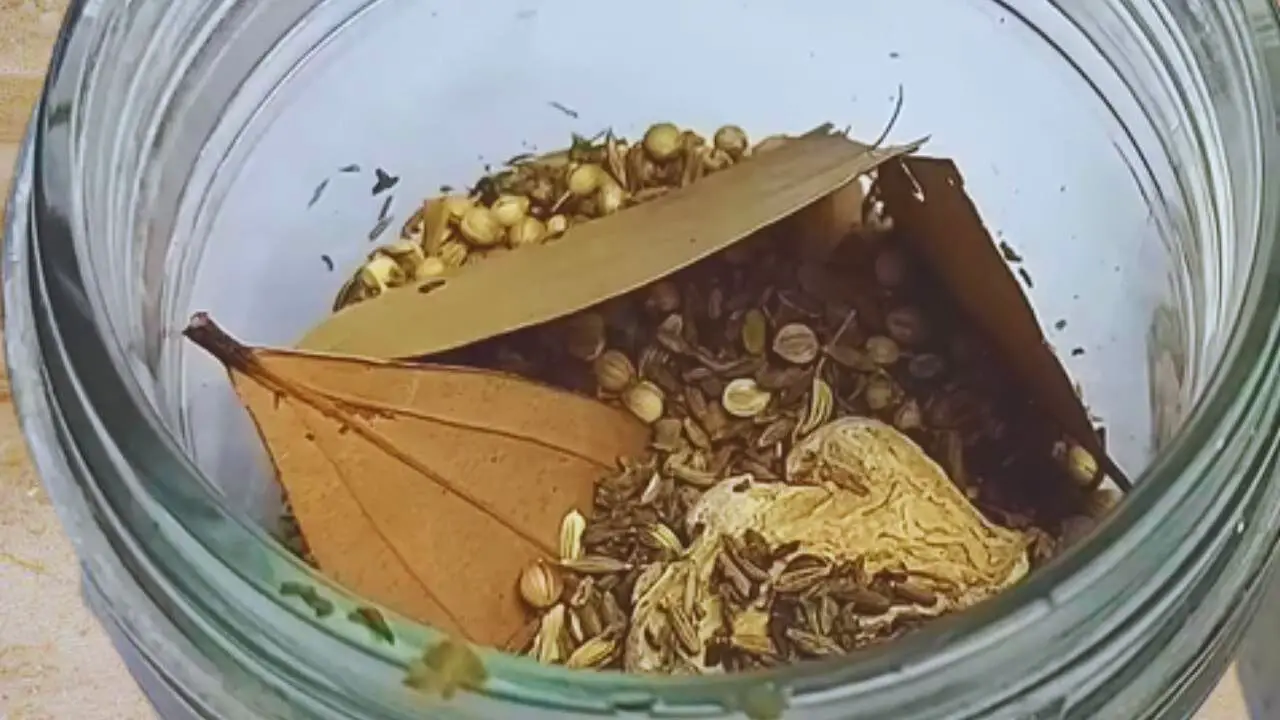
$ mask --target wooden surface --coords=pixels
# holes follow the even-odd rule
[[[100,629],[81,605],[77,562],[25,454],[24,444],[10,407],[8,383],[0,379],[0,720],[143,720],[154,717]],[[29,110],[40,89],[45,63],[59,24],[64,0],[0,0],[0,185],[6,190]],[[1197,720],[1246,720],[1234,674],[1230,675]]]
[[[77,561],[25,453],[25,445],[12,412],[7,381],[0,381],[0,650],[0,720],[144,720],[154,716],[98,625],[82,606]],[[0,0],[0,187],[7,193],[11,172],[30,110],[41,88],[46,60],[61,20],[64,0]]]

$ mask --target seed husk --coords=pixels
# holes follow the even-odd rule
[[[820,344],[813,330],[807,325],[800,323],[791,323],[779,329],[774,339],[773,350],[779,357],[788,362],[797,365],[805,365],[815,360],[821,348]]]
[[[772,393],[762,389],[753,378],[737,378],[726,385],[722,397],[722,406],[729,415],[741,418],[750,418],[760,414],[767,408],[772,398]]]

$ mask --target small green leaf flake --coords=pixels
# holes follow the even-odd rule
[[[416,690],[438,694],[445,700],[451,699],[459,689],[478,690],[487,679],[487,670],[478,655],[466,644],[460,641],[449,639],[436,644],[426,651],[422,659],[411,663],[404,681],[405,685]]]
[[[285,597],[296,597],[306,604],[315,614],[319,618],[324,618],[332,614],[335,608],[331,601],[320,596],[318,592],[313,586],[303,583],[291,581],[282,582],[279,589],[280,594]]]

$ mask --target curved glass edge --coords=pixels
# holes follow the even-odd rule
[[[1275,387],[1268,379],[1275,376],[1258,371],[1271,371],[1270,364],[1260,368],[1240,361],[1250,352],[1262,353],[1253,357],[1274,357],[1276,345],[1275,330],[1269,318],[1255,316],[1255,321],[1236,335],[1240,338],[1231,352],[1231,360],[1217,387],[1234,387],[1247,392],[1246,399],[1259,401],[1246,403],[1250,407],[1234,408],[1216,406],[1211,403],[1197,411],[1201,421],[1198,426],[1194,425],[1191,432],[1202,429],[1206,442],[1201,446],[1210,452],[1198,453],[1195,447],[1171,454],[1160,467],[1151,474],[1155,477],[1168,476],[1169,472],[1185,468],[1181,475],[1188,479],[1179,489],[1190,491],[1188,483],[1197,478],[1197,470],[1205,473],[1199,477],[1219,476],[1224,478],[1223,471],[1247,472],[1256,480],[1252,485],[1228,497],[1209,498],[1203,503],[1189,503],[1189,497],[1173,498],[1179,483],[1171,483],[1167,493],[1160,493],[1156,483],[1147,483],[1150,489],[1142,488],[1117,519],[1104,530],[1104,536],[1090,546],[1096,549],[1112,539],[1114,545],[1108,545],[1108,553],[1104,553],[1088,562],[1082,562],[1082,553],[1077,553],[1059,566],[1051,578],[1047,572],[1042,575],[1035,592],[1021,592],[1021,617],[1007,609],[999,611],[989,607],[986,612],[977,613],[964,624],[975,630],[987,622],[993,623],[987,630],[999,630],[1002,621],[1007,626],[1022,625],[1022,621],[1044,616],[1051,608],[1036,608],[1036,602],[1025,602],[1036,597],[1053,597],[1054,592],[1041,592],[1056,587],[1060,599],[1065,602],[1070,599],[1072,592],[1080,590],[1086,583],[1082,578],[1102,567],[1108,567],[1113,570],[1123,567],[1124,554],[1138,555],[1136,550],[1140,542],[1157,536],[1156,518],[1161,510],[1173,513],[1178,500],[1187,500],[1185,511],[1208,511],[1219,516],[1232,508],[1250,507],[1243,502],[1263,502],[1275,499],[1260,478],[1269,478],[1273,469],[1271,461],[1272,452],[1269,445],[1264,444],[1269,438],[1258,439],[1255,432],[1259,428],[1274,428],[1276,417],[1274,403]],[[101,430],[103,438],[118,443],[116,448],[101,447],[96,449],[101,455],[92,462],[86,463],[86,468],[92,468],[92,472],[87,472],[78,478],[82,488],[93,483],[92,474],[100,480],[108,473],[135,469],[120,461],[120,450],[138,449],[147,450],[141,457],[149,456],[148,467],[140,468],[139,478],[161,471],[181,476],[190,472],[179,456],[170,456],[177,449],[170,447],[157,449],[153,447],[138,448],[138,442],[119,442],[126,432],[119,428],[109,428],[100,422],[95,422],[88,412],[93,407],[104,407],[95,402],[106,397],[129,398],[129,393],[120,394],[121,388],[102,390],[91,389],[82,384],[78,388],[73,376],[75,372],[68,372],[62,380],[71,388],[63,398],[57,390],[41,398],[50,386],[59,382],[52,378],[36,377],[37,370],[43,359],[47,365],[51,355],[39,356],[37,346],[32,344],[32,326],[39,322],[28,325],[24,335],[21,322],[12,319],[19,312],[11,312],[6,319],[6,325],[18,329],[17,339],[8,340],[12,358],[19,359],[14,343],[24,343],[21,360],[30,363],[25,365],[17,364],[10,367],[23,368],[14,371],[16,387],[41,388],[40,395],[33,392],[18,393],[28,398],[24,401],[19,397],[20,410],[30,418],[39,417],[42,411],[36,409],[42,399],[59,403],[59,409],[67,405],[85,403],[78,409],[86,414],[77,420],[81,430]],[[567,683],[570,679],[585,692],[610,691],[622,696],[643,686],[648,690],[655,690],[672,698],[672,702],[679,702],[682,696],[686,696],[681,683],[634,683],[616,682],[610,679],[579,674],[569,675],[564,672],[530,668],[528,664],[504,658],[492,658],[492,663],[500,676],[496,682],[499,693],[504,682],[542,684],[552,686],[548,696],[554,700],[558,694],[577,694],[566,688],[554,688],[555,683]],[[296,633],[319,634],[304,623],[291,622],[275,627],[263,622],[263,618],[253,618],[252,613],[236,612],[219,617],[212,603],[210,607],[198,608],[200,617],[192,619],[192,629],[199,628],[202,632],[225,631],[231,630],[234,624],[243,620],[246,624],[240,627],[240,633],[227,632],[228,636],[241,635],[238,639],[245,644],[239,648],[261,659],[272,658],[279,662],[297,662],[297,655],[260,652],[262,645],[271,641],[269,636],[258,638],[244,637],[249,629],[267,631],[278,638]],[[156,535],[147,539],[156,545],[171,543],[170,558],[156,557],[157,566],[135,569],[135,577],[146,572],[162,572],[169,574],[182,567],[182,563],[199,554],[197,551],[212,546],[221,546],[225,542],[237,538],[219,537],[197,538],[205,542],[190,543],[191,537],[184,539],[185,530],[173,522],[170,515]],[[939,639],[947,637],[955,628],[948,628],[932,633],[922,633],[921,637],[903,645],[898,652],[880,654],[879,661],[868,663],[876,665],[876,671],[891,667],[913,674],[927,670],[934,671],[938,669],[939,660],[913,663],[904,660],[932,646],[940,644]],[[62,357],[58,362],[64,370],[85,371],[105,359],[112,359],[113,352],[104,344],[96,348],[77,346],[74,353],[62,348],[57,351]],[[58,287],[57,283],[67,284],[68,276],[54,277],[45,290],[53,310],[60,304],[59,319],[69,318],[64,312],[85,315],[83,307],[75,307],[75,298],[65,296],[75,288]],[[1246,550],[1244,567],[1257,567],[1265,565],[1275,543],[1275,536],[1273,532],[1241,548],[1241,541],[1236,541],[1236,550]],[[61,338],[72,337],[69,331],[76,330],[96,334],[97,330],[91,323],[77,323],[78,327],[60,327],[47,323],[38,341],[48,344],[39,346],[47,353],[54,352],[50,348],[61,343]],[[191,497],[162,499],[170,501],[185,501],[175,503],[174,507],[180,507],[185,503],[193,516],[201,512],[218,513],[216,500],[202,492]],[[133,528],[156,524],[155,518],[165,518],[167,512],[163,506],[169,503],[161,501],[134,518],[127,518],[123,525]],[[1262,307],[1275,307],[1275,289],[1260,288],[1256,282],[1251,284],[1254,291],[1246,304],[1252,310]],[[11,309],[32,305],[35,299],[21,293],[17,286],[6,280],[6,305]],[[383,679],[385,667],[379,667],[375,674],[357,671],[351,682],[358,695],[365,695],[372,687],[362,681]],[[696,687],[689,683],[687,696],[690,702],[700,698],[708,698],[718,706],[722,704],[714,695],[706,695],[720,690],[708,687],[719,683],[698,683]],[[145,487],[140,483],[121,482],[116,490],[122,494],[116,501],[132,498],[132,492],[139,492],[145,497],[155,490],[154,486]],[[50,247],[45,248],[45,238],[41,238],[41,254],[48,253],[47,261],[68,263],[67,255],[59,256],[57,248],[51,246],[65,241],[52,236],[48,238]],[[150,591],[164,597],[168,593],[175,593],[170,599],[189,600],[193,597],[182,592],[197,589],[193,587],[184,588],[175,585],[167,587],[157,586]],[[812,677],[822,672],[818,665],[791,673],[772,676],[769,678],[785,684],[793,677],[801,675]],[[1266,464],[1243,466],[1223,462],[1227,451],[1240,458],[1256,457],[1263,458]],[[1221,538],[1215,539],[1207,536],[1192,539],[1209,549],[1220,551],[1228,547]],[[218,565],[225,565],[225,559],[207,555],[198,565],[206,571]],[[1265,527],[1274,528],[1276,519],[1267,513],[1247,518]],[[1223,411],[1220,417],[1229,420],[1218,432],[1213,432],[1206,426],[1217,424],[1211,413],[1216,409]],[[129,542],[128,533],[122,533],[120,552],[125,555],[127,550],[137,551],[143,548],[126,548]],[[1272,267],[1273,258],[1268,254],[1261,258],[1266,264],[1268,279],[1274,271]],[[760,679],[744,678],[742,682],[724,683],[725,688],[758,682]],[[1267,217],[1264,225],[1273,233],[1275,229],[1275,217]],[[42,218],[41,227],[55,227],[56,223],[51,222],[46,210],[46,216]],[[262,541],[259,534],[247,532],[249,544]],[[23,242],[23,238],[11,234],[10,249]],[[299,686],[305,686],[319,678],[299,678]],[[34,254],[23,263],[24,269],[38,261]],[[1081,580],[1073,590],[1070,582],[1060,582],[1069,577]],[[53,467],[48,461],[48,449],[44,453],[46,462],[41,472]],[[1274,501],[1260,506],[1269,514],[1269,508],[1278,506]],[[248,593],[261,592],[262,587],[241,588]],[[221,578],[229,581],[238,579],[243,583],[245,579],[233,574],[228,578]],[[1249,433],[1241,433],[1240,428],[1254,428],[1254,437]],[[326,668],[324,663],[317,662],[318,669],[334,669],[334,664]],[[201,584],[211,588],[218,588],[216,583],[206,582]],[[1153,518],[1144,523],[1139,516],[1145,514]],[[197,608],[184,608],[181,612],[196,613]],[[835,675],[825,674],[824,681],[835,680]],[[1240,452],[1259,453],[1255,455],[1235,455]],[[1274,162],[1268,158],[1268,168],[1274,168]],[[280,665],[274,669],[279,672],[286,665]],[[108,499],[106,507],[111,507],[114,503]],[[246,667],[254,667],[257,663],[249,662]],[[340,648],[329,647],[333,651],[342,652]],[[61,442],[71,442],[70,438],[64,437]],[[145,428],[149,425],[144,421],[140,427]],[[1106,560],[1117,561],[1108,566]],[[1214,445],[1209,441],[1224,441]],[[43,412],[47,415],[50,409],[46,407]],[[82,436],[78,433],[74,433],[77,440]],[[148,549],[153,551],[160,548],[154,546]],[[12,270],[6,262],[7,273]],[[172,612],[179,608],[165,608]],[[1245,521],[1245,516],[1240,515],[1241,522]],[[299,648],[290,648],[295,654]],[[163,464],[150,464],[164,460]],[[1126,524],[1131,526],[1126,529],[1121,528]],[[1274,171],[1268,176],[1274,179]],[[628,703],[624,702],[616,703],[624,706]],[[716,712],[708,706],[708,712]],[[344,648],[348,654],[351,648]],[[65,253],[65,245],[60,250]],[[114,522],[122,522],[119,517]],[[245,660],[242,654],[239,660]],[[1225,400],[1220,405],[1229,403]],[[371,709],[367,704],[364,709]]]

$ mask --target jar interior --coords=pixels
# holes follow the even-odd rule
[[[801,13],[783,4],[643,2],[602,17],[562,4],[489,3],[463,8],[399,0],[384,0],[355,12],[271,87],[247,83],[223,117],[249,121],[217,129],[186,189],[162,279],[161,328],[180,328],[194,311],[206,311],[245,342],[289,345],[326,314],[339,288],[377,243],[390,241],[421,200],[445,186],[463,187],[512,156],[562,147],[573,133],[590,136],[604,129],[635,138],[651,122],[668,120],[709,133],[724,122],[740,124],[754,136],[801,132],[824,122],[850,126],[856,138],[878,137],[903,99],[889,142],[931,137],[922,154],[954,158],[993,236],[1023,257],[1018,269],[1048,338],[1103,424],[1111,453],[1135,477],[1176,428],[1190,395],[1195,290],[1217,250],[1205,240],[1180,231],[1181,211],[1177,197],[1152,198],[1173,175],[1171,160],[1101,57],[1087,53],[1063,18],[1040,4],[942,0],[873,0],[856,5],[814,1]],[[159,380],[162,402],[200,468],[237,508],[270,523],[279,497],[252,425],[212,359],[165,332]],[[390,191],[373,194],[375,168],[400,179]]]

